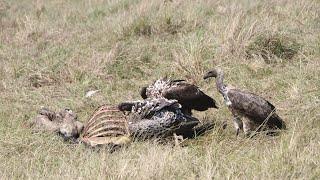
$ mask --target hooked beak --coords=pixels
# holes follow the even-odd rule
[[[122,102],[124,103],[120,103],[118,106],[118,109],[121,111],[129,111],[130,112],[135,104],[131,102]]]
[[[209,74],[207,74],[203,76],[204,81],[205,80],[211,77]]]

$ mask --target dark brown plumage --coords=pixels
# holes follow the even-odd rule
[[[130,111],[129,116],[129,128],[131,133],[134,138],[142,139],[154,137],[161,138],[165,138],[174,134],[181,135],[185,138],[194,138],[203,134],[214,127],[214,125],[212,122],[201,124],[199,120],[191,116],[185,114],[181,112],[181,105],[175,100],[169,100],[162,97],[160,98],[148,98],[141,101],[125,102],[118,104],[118,109],[122,111]]]
[[[165,79],[160,79],[156,81],[151,85],[147,87],[143,87],[140,94],[143,99],[150,98],[160,97],[164,97],[167,99],[173,99],[177,100],[182,106],[182,112],[186,114],[191,115],[192,114],[191,110],[204,111],[210,108],[218,108],[214,99],[207,95],[203,92],[196,86],[188,83],[183,80],[172,80],[163,78]]]
[[[265,129],[271,130],[282,129],[286,128],[285,122],[276,114],[276,110],[274,106],[270,102],[259,96],[252,93],[246,92],[240,90],[227,87],[223,83],[223,70],[217,69],[207,73],[203,78],[206,79],[212,77],[216,77],[216,84],[218,91],[222,94],[229,109],[232,113],[234,117],[234,124],[238,134],[242,128],[247,135],[250,131]],[[242,116],[245,119],[241,120]]]

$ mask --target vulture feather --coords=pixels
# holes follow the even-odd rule
[[[118,104],[118,110],[130,112],[129,119],[129,128],[133,136],[136,138],[142,139],[152,137],[158,137],[164,138],[170,136],[174,134],[183,136],[185,138],[194,138],[201,135],[205,134],[206,132],[214,127],[214,123],[210,122],[201,124],[199,120],[191,116],[182,113],[181,109],[181,105],[175,100],[169,100],[162,97],[160,98],[148,98],[141,101],[125,102]]]
[[[269,130],[284,129],[286,128],[285,122],[276,114],[276,110],[274,106],[270,102],[259,96],[249,92],[245,92],[240,90],[228,87],[223,84],[223,71],[219,69],[217,69],[208,72],[203,78],[206,79],[212,77],[216,77],[216,85],[219,92],[223,95],[225,102],[229,109],[232,113],[234,117],[234,124],[238,134],[241,129],[247,134],[252,131],[260,130],[264,128]],[[245,119],[241,120],[242,116]]]
[[[172,80],[164,78],[156,81],[152,84],[147,87],[143,87],[140,92],[141,97],[144,99],[151,98],[156,98],[163,97],[167,99],[174,99],[178,101],[178,103],[182,105],[182,112],[188,115],[192,115],[191,110],[204,111],[210,108],[218,108],[214,99],[207,95],[203,92],[197,86],[188,83],[184,80]]]
[[[38,115],[30,122],[31,128],[32,126],[35,131],[41,131],[54,132],[64,138],[64,140],[69,140],[73,141],[77,139],[83,128],[83,124],[79,121],[77,120],[77,116],[73,111],[69,109],[65,109],[59,112],[57,112],[50,110],[46,108],[41,108],[38,113]]]

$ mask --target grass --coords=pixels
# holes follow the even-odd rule
[[[0,179],[37,179],[66,177],[71,178],[110,179],[305,179],[318,179],[320,175],[320,146],[319,142],[320,134],[320,60],[320,2],[316,0],[272,1],[212,1],[208,0],[190,1],[175,0],[171,1],[156,0],[64,1],[1,0],[0,5]],[[206,136],[187,141],[185,147],[173,147],[169,144],[160,144],[154,141],[144,142],[134,142],[130,147],[111,154],[101,151],[93,151],[82,146],[65,144],[56,136],[49,134],[33,134],[25,125],[42,105],[55,109],[70,107],[76,112],[81,120],[85,121],[98,105],[106,103],[114,104],[126,100],[139,99],[139,88],[157,79],[166,75],[176,78],[183,78],[198,85],[207,93],[217,100],[221,108],[196,114],[200,119],[215,121],[220,124],[227,120],[229,126],[223,131],[219,125]],[[254,92],[270,100],[278,109],[278,114],[287,122],[288,130],[277,137],[258,136],[252,139],[235,136],[230,113],[223,104],[223,99],[217,92],[212,81],[203,81],[202,76],[206,71],[217,66],[225,69],[226,82],[236,87]],[[293,41],[299,48],[294,44],[294,54],[287,59],[284,55],[291,46]],[[101,90],[91,98],[85,98],[85,93],[90,90]],[[247,58],[248,47],[255,47],[254,56]],[[275,36],[279,40],[271,40],[271,49],[265,41]],[[260,54],[267,47],[268,61]]]
[[[279,35],[261,35],[256,38],[247,48],[246,52],[249,58],[252,58],[254,55],[263,57],[267,63],[271,63],[270,59],[274,59],[279,58],[282,60],[289,60],[293,58],[298,52],[299,48],[299,44],[296,43],[295,40]]]

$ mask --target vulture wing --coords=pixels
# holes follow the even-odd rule
[[[147,99],[148,98],[147,93],[147,88],[149,88],[145,86],[143,87],[142,87],[140,91],[140,95],[143,99]],[[171,80],[170,83],[174,83],[185,82],[185,80],[179,80],[181,79],[177,80]]]
[[[208,109],[209,108],[217,108],[215,100],[210,97],[200,90],[197,86],[183,82],[179,81],[173,85],[169,88],[164,90],[163,93],[164,97],[168,99],[176,99],[181,104],[183,109],[194,109],[200,111],[204,111]]]
[[[259,124],[263,123],[266,119],[268,119],[266,123],[269,126],[275,128],[283,129],[285,128],[285,124],[283,120],[275,113],[275,107],[269,102],[263,98],[252,93],[246,92],[241,91],[236,89],[230,89],[227,94],[229,99],[232,103],[230,108],[240,114],[245,116]]]
[[[171,84],[172,83],[185,82],[187,80],[180,79],[176,79],[178,80],[171,80]]]

